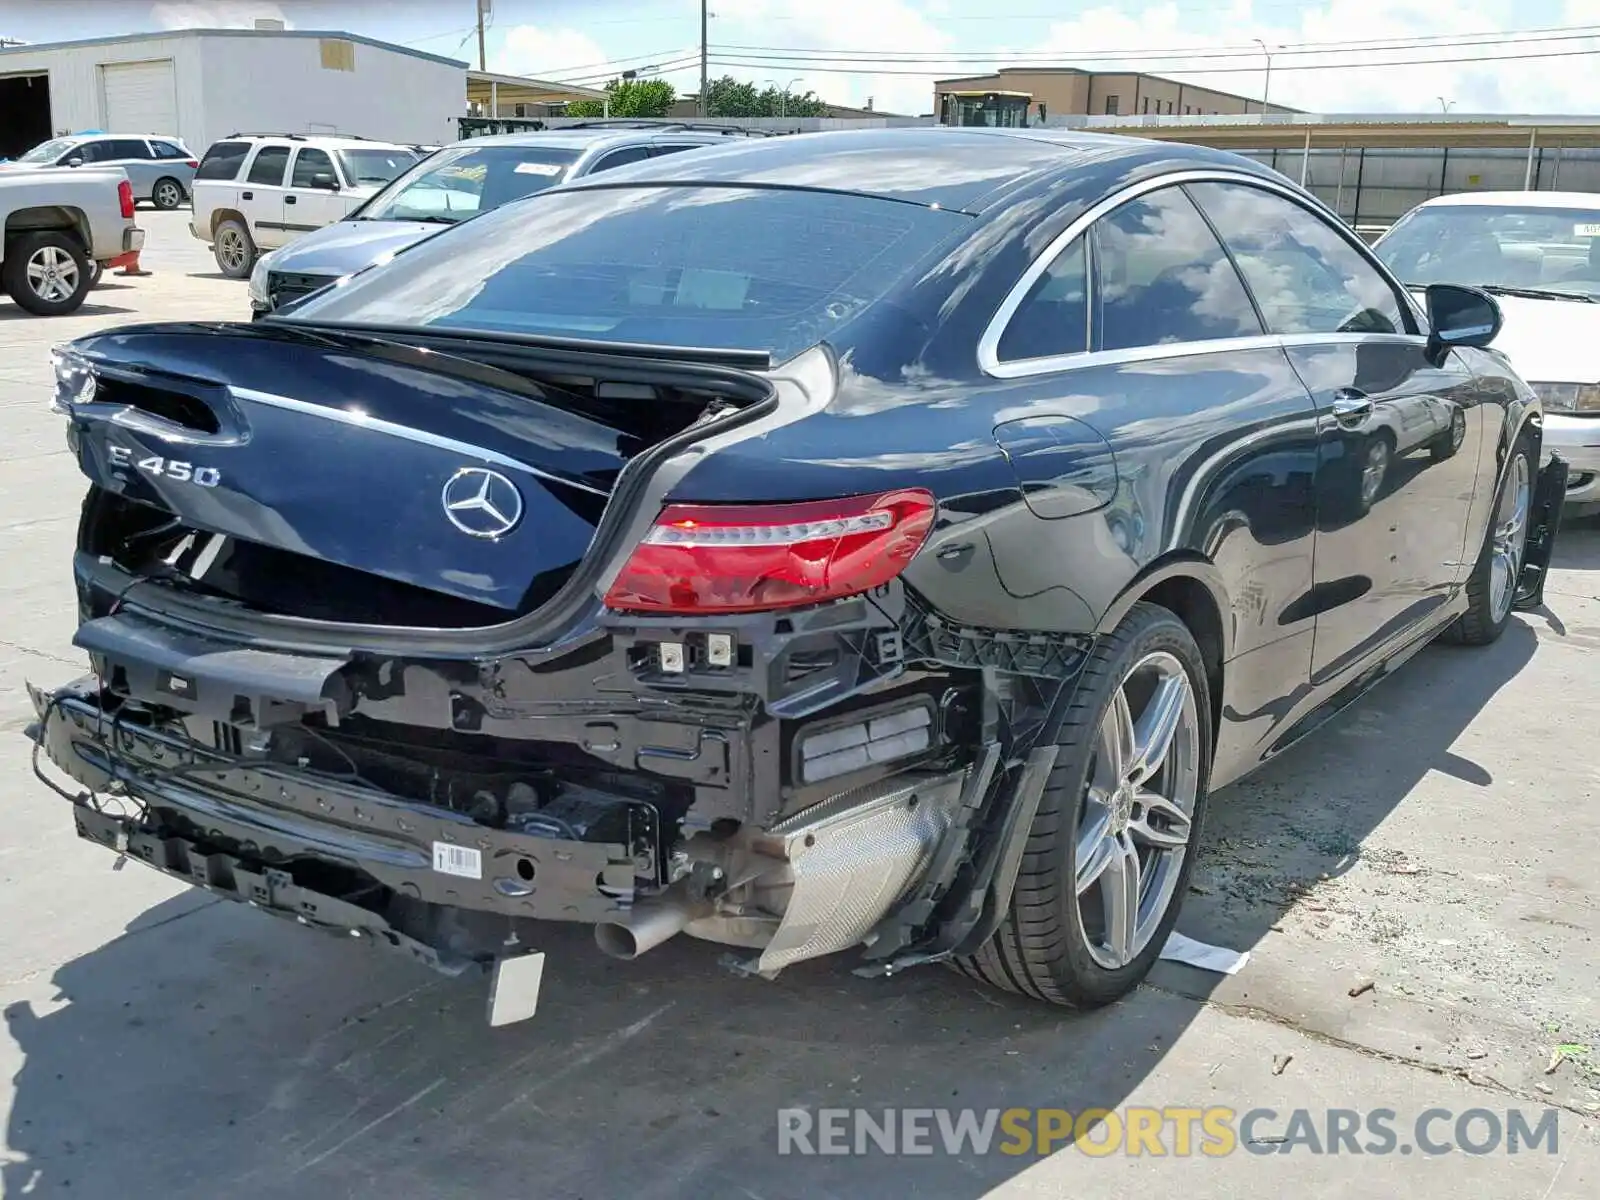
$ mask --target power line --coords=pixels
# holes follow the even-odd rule
[[[1377,62],[1316,63],[1291,64],[1273,69],[1285,71],[1376,70],[1394,67],[1478,63],[1491,64],[1509,61],[1550,59],[1600,55],[1600,47],[1580,50],[1551,51],[1523,54],[1482,55],[1459,57],[1388,60]],[[788,67],[806,72],[851,75],[897,75],[927,77],[935,73],[930,71],[885,67],[841,67],[789,62]],[[1178,66],[1167,69],[1185,75],[1236,74],[1246,73],[1251,68],[1244,66],[1193,68]],[[755,69],[771,69],[776,64],[768,62],[748,62],[738,58],[717,56],[711,60],[718,65]]]
[[[746,59],[780,62],[926,61],[935,63],[992,62],[998,59],[1064,61],[1087,61],[1111,57],[1178,58],[1189,60],[1262,56],[1259,46],[1166,48],[1127,47],[1115,49],[1075,50],[1069,54],[1047,51],[986,50],[981,52],[828,50],[809,48],[762,47],[718,43],[712,49]],[[1534,36],[1500,34],[1454,35],[1350,41],[1293,43],[1274,47],[1273,56],[1322,54],[1342,51],[1374,51],[1390,49],[1447,49],[1470,46],[1507,46],[1600,39],[1600,26],[1565,27],[1582,32]],[[778,53],[759,53],[767,49]]]
[[[605,60],[598,62],[558,68],[553,72],[546,73],[546,78],[560,78],[574,75],[580,72],[599,72],[627,64],[691,56],[698,60],[699,49],[679,48]]]

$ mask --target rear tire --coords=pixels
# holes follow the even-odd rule
[[[1466,586],[1469,609],[1443,633],[1442,640],[1458,644],[1481,646],[1496,642],[1510,622],[1523,563],[1536,474],[1530,438],[1524,433],[1516,442],[1502,482],[1497,489],[1483,546]]]
[[[1429,454],[1432,461],[1436,463],[1447,460],[1455,455],[1464,441],[1466,428],[1466,421],[1464,413],[1460,408],[1452,408],[1449,428],[1435,439],[1429,446]]]
[[[237,279],[248,279],[258,256],[258,251],[247,226],[237,218],[229,218],[219,222],[215,229],[213,246],[214,256],[220,271],[227,277]]]
[[[83,303],[91,287],[89,262],[80,244],[69,234],[52,230],[18,236],[7,245],[4,263],[0,267],[0,282],[13,300],[26,311],[39,316],[61,316],[76,311]]]
[[[1141,601],[1092,654],[1056,735],[1061,751],[1033,822],[1009,912],[993,938],[957,968],[996,987],[1072,1008],[1092,1008],[1115,1002],[1137,986],[1151,969],[1177,919],[1198,848],[1206,801],[1211,739],[1209,689],[1203,658],[1188,628],[1168,609]]]
[[[164,177],[157,181],[152,190],[152,201],[157,209],[165,211],[175,210],[182,205],[186,197],[182,185],[176,180],[170,177]]]

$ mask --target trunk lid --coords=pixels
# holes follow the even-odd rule
[[[583,560],[621,469],[655,439],[648,428],[623,428],[580,410],[586,397],[502,369],[416,347],[383,343],[361,348],[259,325],[139,327],[84,339],[67,348],[58,380],[58,400],[71,414],[77,462],[94,485],[151,511],[173,529],[135,530],[147,543],[138,572],[178,572],[260,608],[336,620],[352,619],[335,594],[367,592],[383,600],[358,611],[361,618],[390,624],[452,624],[454,619],[421,609],[395,612],[411,594],[469,602],[482,624],[528,613],[554,594]]]

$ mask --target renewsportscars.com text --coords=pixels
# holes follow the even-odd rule
[[[1119,1110],[892,1108],[881,1109],[791,1108],[778,1110],[778,1152],[782,1155],[1047,1155],[1070,1146],[1090,1156],[1228,1156],[1241,1150],[1251,1154],[1359,1155],[1408,1155],[1558,1153],[1559,1136],[1557,1110],[1428,1109],[1407,1118],[1390,1109],[1279,1110],[1168,1106],[1123,1108]]]

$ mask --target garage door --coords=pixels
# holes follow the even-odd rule
[[[104,129],[107,133],[153,134],[177,135],[178,129],[175,76],[171,59],[147,62],[104,64],[100,67]]]

